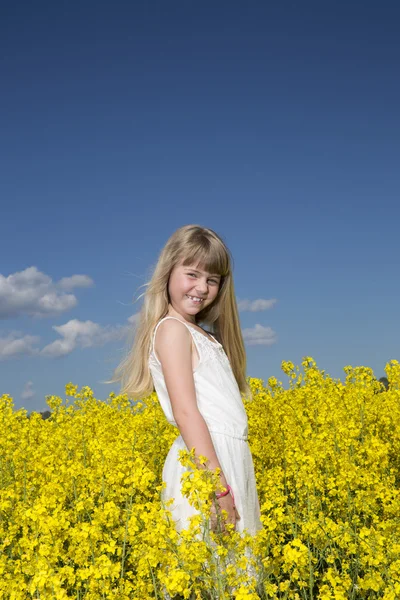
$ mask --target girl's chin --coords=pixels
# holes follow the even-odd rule
[[[200,312],[201,308],[196,306],[186,306],[185,309],[187,312],[192,313],[196,313]]]

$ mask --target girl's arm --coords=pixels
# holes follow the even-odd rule
[[[194,447],[196,457],[202,455],[208,458],[208,463],[207,467],[213,470],[218,467],[221,471],[220,478],[222,485],[226,486],[227,482],[218,459],[207,424],[198,409],[192,367],[191,347],[192,337],[185,325],[171,319],[163,322],[158,328],[155,343],[155,351],[161,363],[164,377],[172,408],[175,421],[186,445],[189,450]]]

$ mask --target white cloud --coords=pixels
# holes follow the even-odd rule
[[[270,327],[265,327],[257,323],[253,328],[247,328],[242,331],[243,337],[247,345],[265,345],[270,346],[277,342],[277,337],[275,331]]]
[[[132,315],[127,319],[129,323],[134,325],[135,327],[138,323],[140,318],[140,314],[139,312]]]
[[[33,383],[32,381],[28,381],[25,385],[23,390],[21,394],[21,399],[29,399],[35,396],[35,392],[33,389]]]
[[[134,330],[139,318],[139,312],[128,317],[129,324],[112,326],[103,326],[90,320],[84,321],[73,319],[62,325],[51,327],[58,333],[60,338],[48,344],[41,350],[35,346],[40,342],[40,336],[23,335],[19,332],[14,331],[6,336],[0,337],[0,361],[13,358],[17,358],[23,355],[39,355],[49,358],[57,358],[68,355],[77,348],[83,348],[101,346],[111,342],[120,340]]]
[[[238,307],[239,311],[245,311],[256,312],[270,309],[276,304],[277,300],[275,299],[259,299],[252,301],[247,299],[243,299],[238,301]]]
[[[24,335],[18,332],[12,332],[4,337],[0,337],[0,360],[4,360],[12,358],[16,358],[23,355],[33,355],[38,353],[40,351],[33,346],[38,343],[40,339],[38,336]]]
[[[77,275],[79,274],[68,277],[64,277],[57,284],[59,288],[66,290],[70,290],[77,287],[91,287],[94,283],[90,277],[86,275]]]
[[[97,346],[101,346],[112,341],[118,340],[125,336],[127,331],[127,326],[102,326],[89,320],[84,322],[74,319],[60,326],[53,326],[53,328],[62,338],[49,344],[42,349],[40,354],[47,357],[54,358],[64,356],[69,354],[78,347],[83,348]]]
[[[24,315],[39,317],[56,316],[76,306],[77,300],[74,294],[68,293],[64,290],[70,290],[74,287],[86,287],[94,283],[87,275],[75,275],[61,279],[59,283],[54,283],[50,277],[39,271],[34,265],[22,271],[12,274],[7,277],[0,274],[0,319],[14,318]]]

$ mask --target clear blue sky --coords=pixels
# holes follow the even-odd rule
[[[223,236],[235,257],[235,281],[251,376],[285,378],[279,367],[283,359],[298,363],[308,354],[333,377],[342,377],[344,365],[368,365],[381,377],[386,361],[400,357],[399,274],[400,42],[398,32],[400,9],[398,2],[189,2],[185,1],[117,2],[20,2],[1,7],[0,184],[1,216],[0,293],[0,392],[14,395],[16,406],[45,411],[45,394],[63,395],[66,382],[91,386],[100,399],[119,388],[99,383],[110,376],[126,348],[123,336],[141,303],[132,304],[165,242],[176,228],[192,222],[211,227]]]

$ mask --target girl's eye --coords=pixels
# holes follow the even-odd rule
[[[212,279],[208,280],[215,284],[216,284],[220,283],[216,280]],[[196,277],[196,274],[194,273],[188,273],[188,275],[192,277]]]

